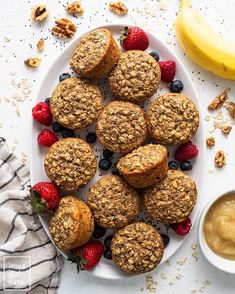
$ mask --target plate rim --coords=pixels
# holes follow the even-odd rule
[[[36,88],[35,91],[35,99],[31,102],[37,101],[39,96],[40,91],[44,84],[51,69],[59,60],[66,50],[75,45],[82,36],[96,29],[103,28],[107,28],[111,30],[117,27],[129,27],[135,25],[130,23],[122,23],[116,22],[109,24],[105,23],[101,25],[97,26],[92,26],[88,29],[82,28],[79,33],[74,40],[70,41],[60,53],[54,57],[50,64],[45,72],[44,77]],[[200,133],[200,137],[204,140],[204,131],[202,127],[202,120],[200,107],[199,100],[195,86],[184,64],[181,60],[176,54],[162,39],[157,36],[155,36],[153,31],[149,31],[144,29],[144,31],[158,42],[160,42],[162,47],[167,51],[168,51],[176,63],[180,65],[184,72],[190,82],[191,90],[195,98],[194,102],[198,110],[199,114],[199,123],[198,132]],[[195,219],[192,224],[192,228],[196,224],[199,217],[200,211],[200,205],[199,201],[203,192],[203,186],[202,184],[205,172],[202,168],[202,174],[200,178],[200,184],[197,183],[198,198],[195,209],[197,209]],[[31,120],[30,137],[31,139],[29,151],[29,158],[30,180],[32,184],[33,164],[33,143],[32,136],[34,128],[34,121],[31,116]],[[97,273],[98,272],[90,271],[86,271],[87,273],[99,278],[111,280],[117,280],[144,275],[145,274],[135,275],[131,275],[131,276],[127,274],[122,276],[104,276]],[[57,248],[48,231],[44,223],[43,218],[39,213],[38,215],[39,219],[48,237],[57,249],[67,261],[67,257],[64,252]],[[159,267],[175,254],[179,250],[191,233],[191,231],[184,239],[176,250],[168,256],[168,258],[157,267]],[[205,144],[201,144],[202,149],[200,149],[200,160],[204,163],[205,149]]]

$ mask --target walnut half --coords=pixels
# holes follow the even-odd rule
[[[35,57],[31,57],[27,59],[24,61],[25,65],[27,65],[27,66],[32,68],[36,68],[40,65],[41,61],[41,58],[36,56]]]
[[[214,137],[210,137],[206,139],[206,143],[209,148],[211,148],[215,146],[215,141]]]
[[[52,28],[52,34],[60,38],[66,39],[68,38],[72,38],[74,35],[77,29],[77,27],[69,20],[65,18],[62,18],[55,21],[56,24],[57,25]]]
[[[128,9],[123,2],[119,1],[117,2],[110,2],[109,5],[109,9],[114,13],[118,15],[123,16],[127,14],[128,13]]]
[[[74,1],[76,2],[73,2],[66,7],[65,10],[70,14],[83,14],[84,12],[83,8],[82,7],[80,2],[78,1]]]
[[[31,13],[31,17],[33,21],[37,21],[39,22],[43,21],[47,18],[48,14],[48,12],[46,8],[46,5],[38,5],[33,8]]]
[[[222,150],[220,150],[216,153],[215,158],[215,166],[218,168],[222,168],[225,164],[226,166],[226,156],[224,151]]]

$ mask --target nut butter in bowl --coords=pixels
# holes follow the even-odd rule
[[[235,274],[235,191],[230,191],[218,196],[209,202],[202,213],[199,224],[199,241],[201,249],[203,253],[210,263],[211,263],[216,267],[226,272],[230,273]]]

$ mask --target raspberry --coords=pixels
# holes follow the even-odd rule
[[[192,159],[196,157],[197,156],[199,151],[198,150],[196,146],[191,141],[187,141],[187,142],[179,146],[175,153],[175,159],[178,161],[187,161]]]
[[[58,142],[58,137],[51,131],[47,129],[43,129],[41,133],[38,136],[38,143],[43,146],[46,147],[51,147],[57,140]]]
[[[173,224],[170,225],[171,228],[179,235],[183,236],[188,234],[190,230],[192,225],[191,220],[188,216],[184,221],[179,223]]]
[[[33,118],[42,124],[48,126],[52,123],[52,116],[51,112],[50,107],[47,103],[43,102],[39,102],[34,108],[33,106],[32,112]]]
[[[169,60],[165,61],[159,61],[159,65],[161,70],[161,80],[167,83],[168,83],[172,82],[175,76],[176,70],[176,63],[172,60]]]

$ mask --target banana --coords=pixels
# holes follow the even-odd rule
[[[180,11],[176,19],[175,27],[176,29],[176,36],[180,44],[186,53],[198,64],[205,69],[223,78],[231,80],[235,80],[235,43],[225,39],[221,35],[211,28],[205,20],[196,10],[192,8],[190,0],[181,0],[181,6]]]

